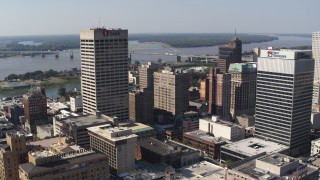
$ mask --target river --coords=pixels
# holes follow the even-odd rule
[[[52,69],[58,71],[69,70],[73,68],[80,68],[80,58],[79,49],[73,51],[74,53],[74,58],[70,60],[70,53],[67,51],[63,52],[59,52],[59,57],[57,60],[54,55],[46,55],[46,57],[36,56],[32,57],[28,56],[17,56],[4,58],[0,58],[0,80],[2,80],[7,76],[12,73],[21,74],[38,70],[46,71]],[[311,37],[284,36],[279,36],[278,35],[279,39],[274,41],[259,43],[243,44],[243,51],[249,51],[256,47],[265,48],[269,46],[272,46],[276,48],[283,47],[310,46],[312,41]],[[182,54],[202,55],[209,54],[218,54],[218,46],[211,46],[209,47],[202,47],[182,48],[178,48]],[[160,58],[164,61],[176,61],[176,56],[171,56],[139,55],[132,55],[132,62],[137,60],[141,63],[145,63],[148,61],[156,61]],[[46,90],[47,95],[51,97],[57,97],[57,92],[59,87],[47,87]],[[78,88],[80,87],[79,83],[71,83],[64,85],[67,89]],[[129,47],[134,46],[138,42],[134,41],[129,41]],[[153,50],[147,49],[143,51],[155,51]],[[0,94],[1,99],[4,95]]]

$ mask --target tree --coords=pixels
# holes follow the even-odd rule
[[[140,65],[140,61],[136,60],[134,64],[136,65]]]
[[[67,93],[66,92],[66,88],[62,87],[61,86],[58,90],[58,95],[61,97],[65,97]]]

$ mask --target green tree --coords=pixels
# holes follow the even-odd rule
[[[67,92],[66,93],[66,88],[62,87],[61,86],[58,90],[58,94],[61,98],[66,96]]]

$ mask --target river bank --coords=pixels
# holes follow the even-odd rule
[[[16,82],[11,82],[1,81],[0,83],[0,87],[7,86],[5,87],[10,87],[10,83],[14,83],[16,84],[12,85],[12,88],[7,88],[5,89],[1,88],[0,90],[0,94],[3,96],[9,96],[24,93],[33,86],[42,86],[46,88],[46,89],[52,87],[58,87],[63,86],[67,84],[74,83],[80,83],[80,77],[76,76],[66,76],[62,77],[52,77],[41,81],[35,80],[27,80]],[[30,86],[28,86],[20,88],[16,88],[13,86],[17,86],[17,84],[30,84]]]

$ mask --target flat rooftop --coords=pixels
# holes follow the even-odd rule
[[[213,123],[219,124],[224,126],[231,127],[236,126],[240,128],[243,128],[241,125],[231,122],[223,120],[221,120],[221,119],[217,121],[213,121],[212,118],[202,118],[199,120],[202,120]]]
[[[37,166],[32,164],[33,163],[27,163],[21,164],[19,165],[22,170],[29,174],[34,174],[42,172],[51,171],[57,168],[61,168],[61,166],[69,166],[75,164],[79,164],[82,162],[84,162],[96,159],[106,158],[106,155],[105,155],[101,153],[88,153],[86,154],[81,154],[75,157],[69,158],[61,159],[57,161],[51,162],[46,164],[38,165]]]
[[[181,152],[183,156],[184,155],[191,154],[195,152],[196,152],[196,150],[192,148],[190,148],[184,145],[182,145],[173,141],[168,140],[164,142],[161,141],[153,138],[148,138],[141,141],[138,141],[137,144],[142,147],[158,154],[165,155],[163,156],[168,155],[174,153]]]
[[[198,163],[176,170],[176,172],[181,174],[183,178],[181,179],[194,180],[217,180],[219,179],[223,180],[224,178],[224,168],[206,161],[201,161],[203,162]]]
[[[127,122],[125,123],[119,123],[119,127],[125,127],[132,130],[133,133],[138,133],[146,131],[154,130],[153,128],[147,125],[141,123],[131,122]]]
[[[220,143],[224,143],[228,141],[227,139],[220,137],[215,137],[211,135],[210,136],[207,132],[200,130],[197,130],[193,131],[184,133],[185,135],[189,135],[202,140],[215,143],[216,144]]]
[[[227,149],[234,152],[240,153],[249,157],[255,155],[265,152],[268,154],[280,152],[289,148],[287,146],[273,142],[257,138],[247,138],[249,139],[244,139],[239,141],[224,145],[221,148]]]
[[[52,138],[40,140],[38,141],[28,142],[27,145],[38,146],[45,147],[43,148],[48,148],[53,144],[57,143],[59,139],[59,137],[54,137],[56,138]]]
[[[285,166],[294,162],[298,162],[298,160],[289,156],[284,155],[279,153],[274,153],[276,154],[268,155],[264,156],[260,158],[258,158],[260,161],[275,165],[279,166],[280,167]]]
[[[286,175],[280,176],[272,173],[266,168],[262,169],[257,167],[256,164],[257,159],[254,159],[250,161],[242,164],[238,164],[240,165],[233,168],[232,167],[232,171],[237,171],[256,179],[268,179],[277,180],[284,179],[289,176],[296,171],[289,171],[284,174]],[[289,156],[284,155],[277,153],[273,154],[271,154],[263,156],[259,158],[258,159],[268,163],[276,163],[278,162],[278,158],[285,157],[289,157]],[[305,166],[305,170],[308,175],[317,171],[317,168],[310,166]],[[301,167],[303,164],[298,163],[298,167]],[[299,161],[291,157],[289,158],[294,159],[295,161]],[[274,158],[274,156],[278,156],[276,157]],[[274,160],[270,160],[272,159],[276,159]],[[275,164],[273,165],[278,165],[276,164]]]
[[[131,129],[124,127],[119,127],[121,128],[115,127],[113,127],[109,125],[99,125],[101,126],[96,126],[87,128],[89,132],[90,132],[99,136],[107,138],[107,139],[115,142],[116,141],[124,140],[127,139],[135,138],[139,137],[135,134],[133,134]]]
[[[58,121],[62,121],[68,124],[74,124],[78,126],[79,127],[88,127],[94,125],[100,125],[109,123],[110,124],[111,122],[101,117],[99,118],[95,117],[97,116],[91,115],[86,115],[82,116],[75,116],[77,117],[71,116],[67,117],[61,116],[55,116]]]

